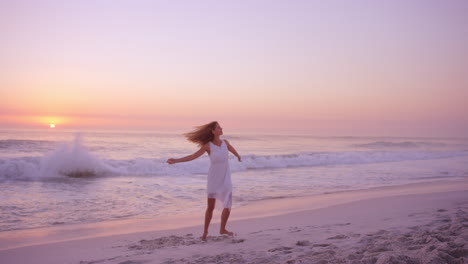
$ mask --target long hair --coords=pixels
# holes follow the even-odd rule
[[[184,135],[187,139],[188,140],[199,145],[200,147],[210,142],[214,139],[214,136],[212,132],[216,127],[218,123],[217,121],[214,121],[207,124],[199,126],[196,127],[196,129],[188,133],[184,134]]]

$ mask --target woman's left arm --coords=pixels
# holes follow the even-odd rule
[[[237,157],[239,162],[241,162],[241,157],[237,152],[233,146],[226,140],[225,141],[227,144],[228,150],[232,153]]]

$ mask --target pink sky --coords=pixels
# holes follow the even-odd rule
[[[325,135],[424,136],[468,136],[468,1],[414,1],[374,1],[368,0],[346,1],[125,1],[106,0],[94,1],[40,1],[6,0],[0,2],[0,99],[0,128],[32,128],[47,127],[49,123],[57,123],[57,129],[144,129],[165,130],[189,128],[216,119],[231,131]]]

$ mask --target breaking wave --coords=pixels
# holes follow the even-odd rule
[[[378,142],[374,142],[362,144],[355,144],[351,146],[359,148],[382,149],[401,149],[422,148],[437,148],[446,147],[450,146],[450,145],[442,143],[432,142],[422,142],[408,141],[398,142],[380,141],[376,141]]]
[[[6,158],[0,160],[0,180],[35,179],[40,179],[62,177],[89,177],[125,175],[146,176],[172,176],[206,174],[209,166],[209,158],[205,156],[191,162],[172,165],[165,163],[166,159],[157,159],[139,158],[123,160],[109,159],[102,159],[89,153],[81,144],[78,138],[73,144],[62,146],[53,152],[41,157]],[[230,158],[232,172],[256,169],[269,169],[303,167],[326,166],[353,164],[363,164],[417,160],[429,160],[468,156],[468,151],[452,152],[399,151],[350,151],[346,152],[323,152],[297,153],[281,155],[247,155],[242,157],[242,162],[237,162],[234,156]]]

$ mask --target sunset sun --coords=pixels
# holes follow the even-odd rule
[[[54,124],[50,124],[50,128],[55,128],[56,125]]]

